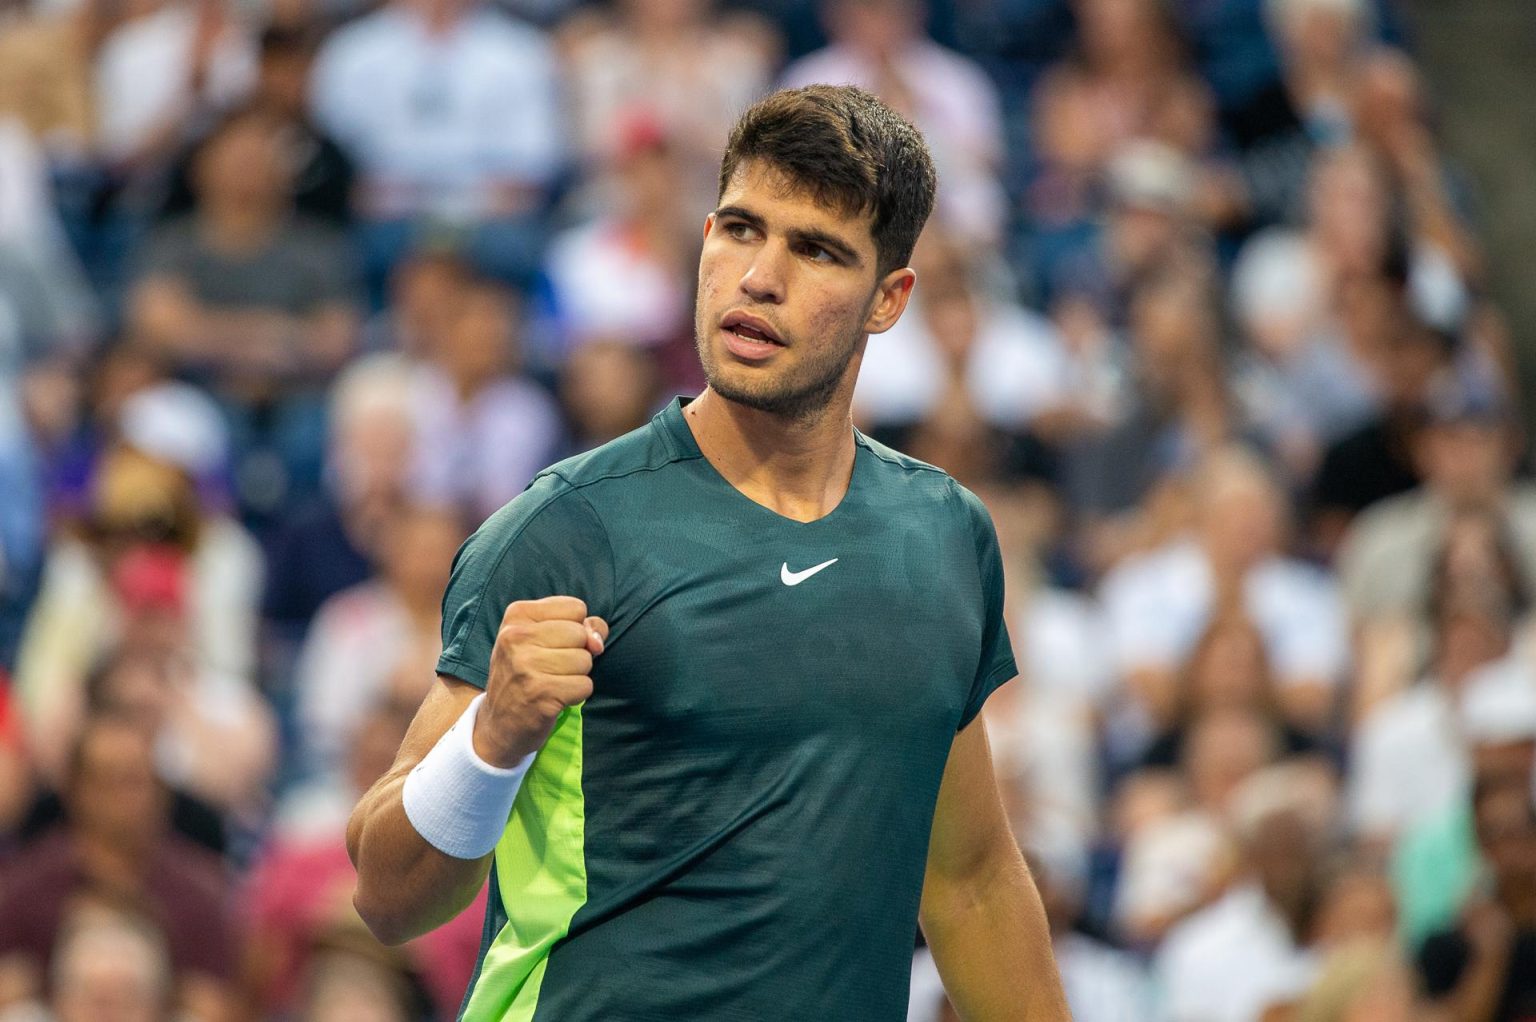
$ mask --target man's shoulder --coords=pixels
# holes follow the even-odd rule
[[[598,516],[598,509],[609,496],[608,484],[631,486],[649,484],[655,475],[686,456],[654,421],[609,442],[567,458],[539,472],[524,491],[488,518],[481,531],[499,532],[509,538],[537,519],[545,519],[569,524],[573,517],[590,520]]]
[[[884,499],[889,499],[910,511],[954,516],[972,526],[984,523],[990,528],[990,516],[981,498],[957,481],[945,470],[888,446],[859,432],[855,441],[869,456],[871,482]]]
[[[650,422],[599,446],[569,457],[547,468],[537,477],[536,482],[547,476],[570,488],[585,490],[603,482],[633,478],[638,481],[675,463],[694,456],[680,445],[660,421],[661,412]]]

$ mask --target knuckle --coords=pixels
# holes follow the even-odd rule
[[[525,621],[515,620],[502,626],[498,633],[497,644],[504,646],[514,646],[525,642],[529,635],[529,626]]]

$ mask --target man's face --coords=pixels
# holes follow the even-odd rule
[[[867,334],[888,330],[904,310],[915,275],[901,268],[880,276],[869,214],[846,215],[818,204],[769,166],[754,161],[739,168],[723,193],[718,209],[706,220],[696,310],[696,343],[709,387],[730,401],[781,416],[802,417],[822,410],[838,393],[849,398]]]

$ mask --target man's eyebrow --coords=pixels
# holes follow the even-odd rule
[[[716,219],[728,217],[743,221],[755,227],[761,227],[764,223],[763,217],[743,207],[736,205],[726,205],[715,210],[714,215]]]
[[[798,245],[809,244],[818,245],[836,254],[853,267],[862,266],[862,259],[854,246],[838,235],[815,228],[791,228],[785,232],[791,242]],[[766,222],[762,216],[744,207],[737,205],[726,205],[717,209],[714,214],[716,219],[729,218],[741,221],[760,230],[766,226]]]
[[[855,248],[842,238],[837,235],[817,229],[791,229],[787,233],[791,241],[797,244],[812,244],[825,248],[840,256],[853,267],[862,265],[862,260]]]

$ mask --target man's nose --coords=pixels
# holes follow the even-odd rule
[[[784,259],[787,254],[780,246],[770,243],[759,247],[740,282],[740,290],[755,302],[776,303],[783,301],[785,288],[785,274]]]

